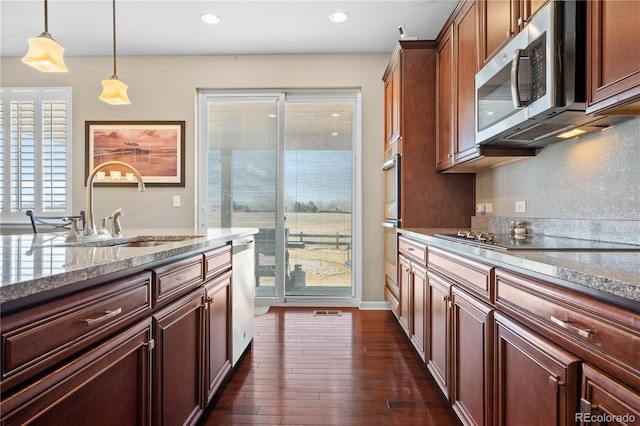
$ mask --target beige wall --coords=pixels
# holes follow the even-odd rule
[[[144,194],[132,189],[96,188],[94,198],[96,218],[108,215],[117,207],[124,208],[123,226],[133,228],[191,228],[195,226],[196,189],[195,185],[196,111],[196,94],[198,88],[219,89],[273,88],[278,89],[309,88],[360,88],[362,95],[362,138],[363,222],[363,301],[382,301],[383,295],[382,208],[381,176],[383,121],[383,85],[381,78],[391,54],[351,54],[345,55],[211,56],[157,57],[118,57],[118,76],[128,84],[132,106],[110,106],[98,100],[102,80],[112,76],[111,57],[68,57],[65,61],[70,71],[66,74],[47,74],[36,71],[22,64],[19,58],[2,58],[0,69],[3,87],[38,86],[73,87],[73,208],[75,212],[85,208],[84,164],[85,158],[84,122],[94,120],[186,120],[186,188],[149,188]],[[172,195],[181,195],[183,208],[172,208]]]
[[[476,179],[476,195],[478,203],[493,203],[493,216],[506,217],[519,216],[541,218],[629,220],[640,220],[640,118],[634,118],[608,130],[547,146],[538,153],[536,157],[477,174]],[[514,204],[516,200],[526,200],[527,213],[515,213]]]

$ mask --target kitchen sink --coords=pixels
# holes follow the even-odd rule
[[[73,242],[64,244],[67,247],[120,247],[124,248],[143,247],[151,247],[163,245],[170,243],[182,242],[202,237],[198,235],[155,235],[153,236],[141,236],[125,238],[119,238],[115,239],[111,238],[96,239]]]
[[[111,247],[148,247],[157,246],[169,243],[171,241],[158,241],[155,240],[151,241],[136,241],[124,243],[109,245]]]

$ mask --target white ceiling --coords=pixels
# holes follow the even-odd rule
[[[457,4],[457,0],[395,1],[374,1],[360,0],[338,1],[323,0],[253,1],[227,0],[223,1],[137,0],[116,0],[117,55],[297,54],[316,53],[391,53],[399,37],[398,25],[403,25],[410,36],[416,36],[420,39],[434,39]],[[48,0],[49,32],[65,49],[65,56],[99,56],[112,55],[112,2],[108,0]],[[0,0],[0,56],[23,56],[27,50],[27,38],[38,36],[44,29],[44,2],[40,0]],[[338,24],[330,21],[327,16],[335,10],[349,13],[348,21]],[[211,25],[201,22],[200,15],[211,12],[222,18],[219,24]]]

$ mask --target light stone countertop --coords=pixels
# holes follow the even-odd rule
[[[398,229],[400,233],[434,247],[442,248],[478,261],[578,291],[640,312],[640,251],[609,252],[605,251],[566,251],[496,250],[438,238],[434,234],[456,233],[459,229],[445,228],[414,228],[410,229]]]
[[[0,266],[0,275],[2,279],[0,290],[0,303],[8,302],[116,272],[154,263],[177,256],[221,246],[228,242],[255,234],[259,231],[255,228],[210,228],[205,235],[194,234],[194,230],[180,229],[162,229],[128,230],[125,237],[116,239],[118,243],[146,240],[164,241],[160,245],[144,247],[124,247],[104,246],[114,242],[105,241],[73,243],[65,243],[66,233],[2,235],[2,262]]]

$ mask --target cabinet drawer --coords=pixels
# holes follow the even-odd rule
[[[397,286],[387,278],[386,284],[384,288],[384,295],[385,299],[389,304],[389,305],[396,318],[399,314],[398,310],[399,308],[399,290]]]
[[[150,312],[150,287],[151,277],[148,271],[100,287],[39,306],[3,319],[2,344],[2,379],[21,373],[22,378],[32,375],[77,352],[125,323]],[[5,389],[19,379],[14,379],[10,382],[2,382]],[[23,325],[12,326],[22,318]]]
[[[404,254],[414,259],[419,261],[423,264],[426,264],[427,253],[427,249],[426,245],[416,242],[400,236],[398,240],[398,248],[399,252]]]
[[[429,247],[428,252],[428,268],[452,280],[459,286],[464,288],[481,299],[493,304],[494,296],[494,267],[477,262],[433,247]]]
[[[201,255],[197,255],[173,263],[158,267],[153,269],[153,305],[154,307],[172,300],[177,297],[202,284],[203,280],[203,271],[204,257]]]
[[[207,280],[232,267],[231,266],[232,259],[231,254],[231,246],[226,246],[218,249],[212,250],[204,253],[204,279]]]
[[[638,384],[640,377],[640,315],[635,313],[575,292],[497,269],[496,274],[496,307],[519,319],[531,327],[551,337],[588,361],[606,365],[604,369],[619,377],[623,377],[627,382]]]

